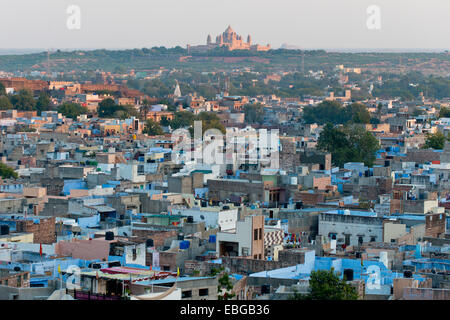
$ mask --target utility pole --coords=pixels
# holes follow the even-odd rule
[[[48,48],[47,53],[47,77],[50,78],[50,51]]]

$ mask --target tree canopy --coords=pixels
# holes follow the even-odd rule
[[[79,115],[88,113],[88,109],[85,107],[75,103],[64,102],[58,109],[58,112],[65,116],[69,118],[76,119]]]
[[[426,136],[426,140],[425,144],[423,148],[427,149],[431,148],[432,149],[442,150],[444,147],[447,139],[445,135],[439,131],[438,131],[434,134],[427,134]]]
[[[348,162],[364,162],[365,165],[372,166],[375,160],[375,153],[379,148],[379,142],[372,134],[360,126],[351,126],[335,127],[328,123],[324,128],[319,137],[317,147],[321,150],[327,151],[332,153],[332,163],[340,167],[341,167]]]
[[[147,134],[151,136],[159,135],[163,135],[164,133],[164,132],[160,124],[151,119],[150,119],[146,121],[143,133]]]
[[[46,111],[50,109],[50,96],[45,92],[41,92],[36,102],[36,110],[37,108],[39,115],[42,111]]]
[[[13,178],[16,179],[18,178],[18,174],[10,167],[3,163],[0,163],[0,176],[5,179]]]
[[[114,100],[110,98],[107,98],[100,102],[97,112],[99,117],[106,118],[117,118],[124,119],[133,116],[137,117],[140,115],[134,107],[135,106],[127,105],[120,105],[116,104]]]
[[[263,106],[259,104],[248,104],[244,106],[245,122],[250,124],[255,123],[260,123],[263,121],[265,112]]]
[[[20,90],[16,95],[12,95],[10,99],[15,109],[23,111],[31,111],[35,110],[36,105],[36,101],[34,100],[33,95],[30,90]]]
[[[13,109],[13,105],[11,104],[10,99],[6,96],[4,95],[0,95],[0,110],[6,110]]]
[[[443,106],[440,110],[439,114],[439,118],[446,118],[450,117],[450,108],[444,107]]]
[[[309,283],[310,287],[310,293],[306,295],[302,295],[297,293],[292,296],[290,300],[358,300],[358,295],[356,289],[349,284],[344,279],[340,279],[334,272],[333,267],[330,271],[324,270],[312,271],[310,277]]]
[[[303,110],[303,118],[306,123],[315,123],[320,124],[331,123],[335,124],[356,123],[370,123],[370,114],[364,104],[358,103],[354,103],[345,107],[337,101],[324,101],[316,106],[306,106]]]

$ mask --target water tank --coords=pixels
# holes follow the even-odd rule
[[[261,294],[270,294],[270,285],[262,285],[261,290]]]
[[[222,209],[224,210],[228,210],[231,208],[227,205],[224,205]]]
[[[9,226],[7,225],[0,225],[0,235],[8,235],[9,233]]]
[[[154,242],[153,239],[147,239],[146,242],[146,247],[152,247],[154,246]]]
[[[357,259],[361,258],[361,252],[356,252],[356,257]]]
[[[178,240],[184,240],[184,235],[185,234],[182,233],[178,234]]]
[[[114,240],[114,233],[110,231],[109,231],[105,233],[105,240]]]
[[[180,244],[180,249],[188,249],[190,245],[190,242],[188,241],[181,241]]]
[[[412,278],[412,271],[408,270],[405,270],[404,273],[404,278]]]
[[[211,243],[216,243],[216,235],[210,235],[209,238],[208,242]]]
[[[344,269],[344,279],[347,281],[352,281],[354,276],[353,269]]]
[[[22,271],[21,270],[21,268],[17,266],[16,267],[15,266],[13,270],[16,272]]]
[[[194,221],[193,216],[188,216],[187,219],[187,223],[193,223]]]
[[[303,203],[302,205],[302,201],[298,201],[300,202],[296,202],[295,208],[298,209],[302,209]]]
[[[389,167],[390,165],[390,161],[389,160],[385,160],[384,165],[385,167]]]

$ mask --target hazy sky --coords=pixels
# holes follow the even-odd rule
[[[450,0],[1,0],[0,21],[0,49],[19,48],[138,48],[164,45],[168,47],[204,44],[209,33],[214,38],[230,24],[245,40],[250,33],[254,43],[271,44],[275,49],[285,43],[303,48],[323,48],[412,49],[450,49]],[[381,10],[381,30],[369,30],[365,24],[369,16],[365,10],[371,5],[377,5]],[[81,30],[69,30],[66,25],[69,15],[66,11],[69,5],[78,5],[81,10]]]

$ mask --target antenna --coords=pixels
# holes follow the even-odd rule
[[[47,77],[50,78],[50,49],[48,49],[47,52]]]

